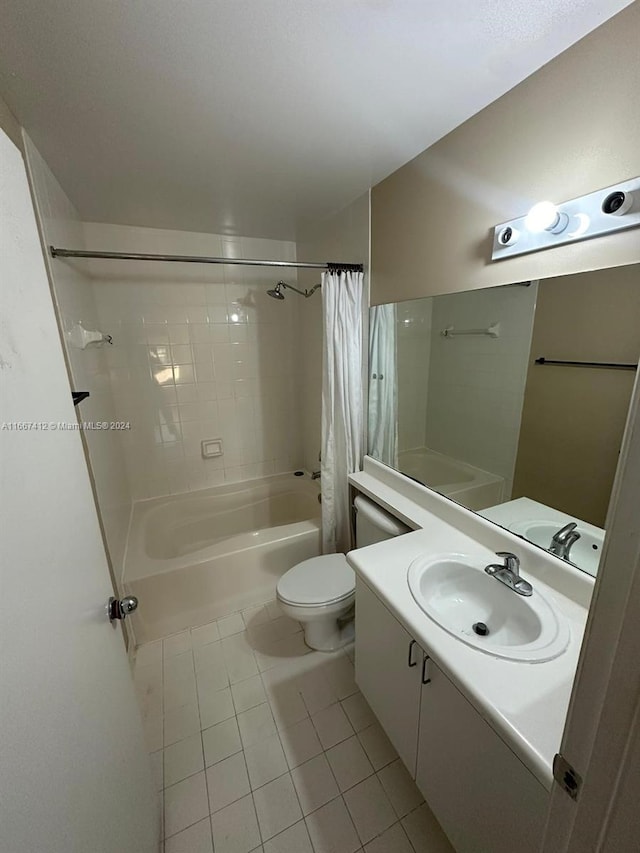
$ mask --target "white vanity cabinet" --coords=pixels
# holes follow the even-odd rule
[[[411,775],[415,778],[418,737],[423,650],[362,580],[356,578],[356,680],[359,687]]]
[[[432,661],[359,576],[356,583],[356,682],[458,853],[535,853],[540,847],[548,802],[548,792],[462,694]]]

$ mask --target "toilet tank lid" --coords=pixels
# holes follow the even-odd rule
[[[362,495],[357,495],[354,501],[354,505],[358,513],[362,513],[371,523],[384,532],[394,535],[400,535],[411,531],[411,528],[382,508],[377,504],[368,498]]]
[[[303,605],[321,605],[337,601],[353,593],[355,586],[355,574],[348,564],[344,554],[331,554],[311,558],[296,565],[287,571],[279,580],[277,586],[278,597],[284,602]]]

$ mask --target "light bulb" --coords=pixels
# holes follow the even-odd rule
[[[530,210],[525,219],[525,224],[528,230],[533,233],[540,233],[545,230],[551,230],[554,226],[558,224],[559,214],[555,205],[549,201],[543,201],[534,205]]]

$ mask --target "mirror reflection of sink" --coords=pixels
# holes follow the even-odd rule
[[[591,575],[595,577],[597,573],[604,537],[604,531],[591,530],[579,523],[575,531],[580,533],[580,537],[571,547],[569,561]],[[512,524],[508,528],[515,533],[524,537],[534,544],[548,550],[550,546],[553,535],[559,531],[563,524],[556,521],[539,519],[520,521]]]
[[[534,587],[532,597],[523,597],[484,572],[484,566],[475,558],[460,553],[416,558],[409,567],[407,579],[413,598],[427,616],[449,633],[463,642],[495,657],[531,662],[541,662],[553,659],[563,653],[567,647],[570,635],[568,626],[563,618]]]

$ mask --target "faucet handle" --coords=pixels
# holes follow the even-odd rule
[[[504,568],[512,573],[516,576],[519,576],[519,570],[520,562],[519,557],[511,552],[504,552],[496,552],[496,555],[504,560]]]

